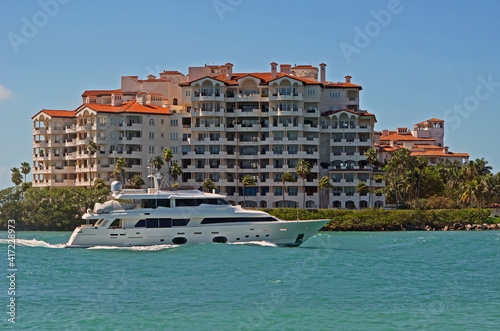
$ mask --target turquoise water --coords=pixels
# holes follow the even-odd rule
[[[0,329],[73,330],[229,330],[239,329],[264,330],[500,330],[500,231],[478,231],[474,232],[391,232],[369,233],[320,233],[298,248],[277,247],[273,245],[205,244],[178,246],[161,246],[125,249],[62,249],[58,244],[68,240],[70,232],[17,232],[16,324],[14,328],[7,322],[8,282],[6,276],[0,283],[0,305],[3,309]],[[4,275],[8,268],[6,239],[1,239],[0,246]],[[2,232],[0,238],[6,238],[6,232]]]

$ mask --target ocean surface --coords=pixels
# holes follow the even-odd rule
[[[59,245],[69,239],[70,232],[17,232],[15,289],[16,317],[14,325],[7,321],[10,280],[5,276],[0,283],[0,330],[259,330],[500,330],[500,231],[455,232],[320,233],[299,247],[277,247],[271,243],[249,244],[204,244],[177,246],[173,245],[127,248],[64,249]],[[0,256],[4,275],[8,275],[7,232],[0,232]]]

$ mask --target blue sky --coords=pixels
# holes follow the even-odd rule
[[[269,71],[269,62],[317,65],[324,61],[327,65],[327,81],[342,81],[347,74],[353,76],[353,83],[362,84],[361,108],[377,114],[376,130],[411,127],[416,123],[435,117],[446,120],[445,143],[454,152],[468,152],[472,158],[483,157],[493,166],[495,172],[500,171],[500,154],[497,147],[500,97],[500,70],[498,59],[500,45],[497,34],[500,30],[500,2],[410,0],[390,1],[263,1],[257,0],[159,1],[28,0],[0,2],[0,111],[2,119],[0,133],[0,188],[11,186],[9,169],[32,159],[32,116],[42,109],[74,109],[81,104],[81,93],[87,89],[119,89],[121,75],[136,75],[141,78],[166,70],[178,70],[186,74],[188,66],[202,66],[207,63],[233,63],[235,72],[256,72]]]

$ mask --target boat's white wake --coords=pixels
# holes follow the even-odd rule
[[[15,239],[15,244],[18,246],[35,247],[56,248],[64,248],[64,244],[51,244],[44,241],[33,239],[29,240],[25,239]],[[12,242],[7,239],[0,239],[0,244],[12,244],[10,243]]]
[[[248,242],[229,242],[226,244],[239,245],[253,245],[267,247],[278,247],[278,245],[277,244],[265,241],[252,241]]]
[[[92,250],[123,250],[144,251],[156,251],[173,248],[180,246],[178,245],[170,245],[167,244],[163,245],[141,246],[131,246],[127,247],[119,246],[95,246],[87,248],[87,249]]]

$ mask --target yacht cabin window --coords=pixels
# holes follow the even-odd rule
[[[196,199],[176,199],[175,202],[176,207],[181,207],[198,206],[202,204],[219,205],[228,205],[229,203],[223,199],[219,198],[200,198]]]

